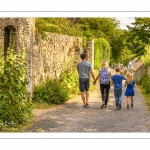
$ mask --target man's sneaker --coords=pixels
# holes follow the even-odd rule
[[[82,108],[86,108],[86,105],[83,105]]]
[[[121,109],[121,103],[119,103],[119,109]]]
[[[129,105],[127,105],[127,109],[129,109]]]
[[[131,108],[133,108],[133,104],[131,104]]]
[[[107,108],[107,105],[104,105],[104,108]]]
[[[86,107],[89,107],[89,105],[90,104],[86,103]]]

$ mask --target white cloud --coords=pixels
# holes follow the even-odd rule
[[[127,29],[126,25],[132,26],[131,22],[132,23],[136,21],[135,20],[134,17],[117,17],[116,19],[120,21],[120,28],[123,29]]]

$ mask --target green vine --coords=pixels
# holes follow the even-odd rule
[[[24,123],[28,121],[33,115],[32,113],[32,109],[33,107],[31,102],[30,101],[28,92],[26,87],[27,83],[26,76],[26,71],[25,54],[25,50],[21,49],[19,54],[16,54],[16,52],[13,47],[10,46],[7,50],[7,56],[3,56],[2,54],[2,50],[0,50],[1,51],[0,56],[0,64],[1,62],[0,69],[0,121],[3,122],[4,127],[5,126],[11,124],[15,124]]]

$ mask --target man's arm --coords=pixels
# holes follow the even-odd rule
[[[90,74],[91,74],[94,81],[95,81],[95,77],[92,67],[90,70]]]
[[[77,70],[78,74],[79,74],[78,64],[77,66]]]
[[[100,74],[101,68],[98,72],[97,76],[96,77],[95,82],[100,78]]]
[[[77,71],[79,75],[79,71],[77,67]]]
[[[99,75],[99,71],[98,74],[96,78],[93,83],[94,84],[96,84],[97,79],[98,80],[100,76]]]

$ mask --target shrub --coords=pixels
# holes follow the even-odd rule
[[[78,75],[77,70],[74,68],[67,70],[63,72],[60,76],[60,78],[56,80],[48,79],[43,82],[35,87],[33,91],[33,95],[32,100],[34,103],[49,104],[59,104],[63,103],[68,100],[68,99],[73,97],[76,95],[80,94],[79,90],[79,86]],[[92,84],[91,83],[90,90],[96,89],[94,88],[96,87]],[[91,82],[93,82],[92,80]]]
[[[79,94],[79,89],[78,74],[76,68],[72,67],[72,70],[70,70],[70,69],[63,72],[60,76],[60,82],[63,82],[68,90],[70,96],[71,95],[75,95]]]
[[[68,100],[68,92],[64,84],[65,83],[60,83],[59,80],[50,80],[48,79],[46,80],[42,83],[34,88],[32,100],[33,100],[33,102],[43,103],[54,104],[60,104]]]

